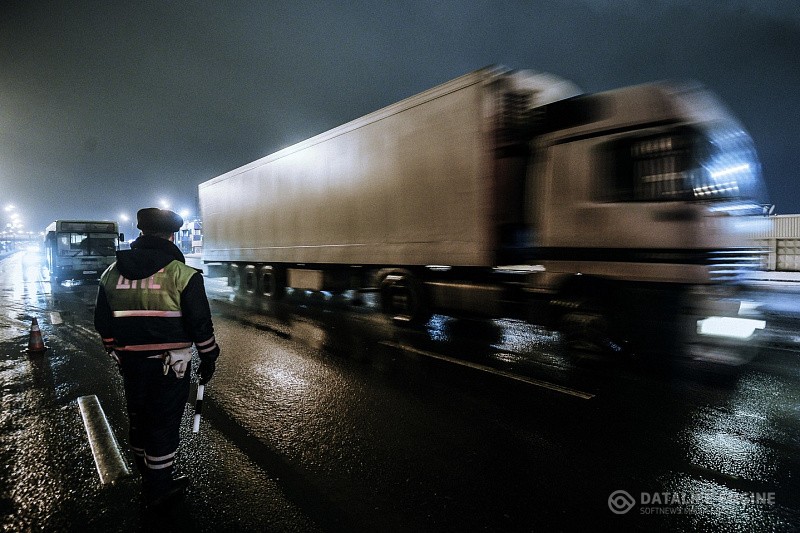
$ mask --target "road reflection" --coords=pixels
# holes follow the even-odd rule
[[[253,506],[252,524],[266,498],[287,498],[321,524],[344,525],[341,530],[363,530],[365,524],[392,524],[394,529],[424,530],[443,523],[459,529],[529,530],[533,524],[569,531],[591,519],[599,528],[698,530],[791,530],[800,516],[796,495],[800,489],[800,378],[796,351],[780,331],[793,331],[788,313],[758,359],[729,373],[677,363],[654,364],[609,359],[564,349],[557,333],[514,319],[471,321],[437,314],[423,327],[398,327],[378,313],[374,300],[356,307],[345,297],[293,294],[285,301],[240,306],[222,280],[206,279],[223,354],[211,387],[207,390],[202,432],[186,440],[185,466],[212,507],[199,504],[192,509],[200,515]],[[90,324],[94,285],[64,287],[58,294],[17,304],[13,285],[25,286],[21,256],[0,266],[20,278],[0,277],[4,331],[14,328],[0,372],[7,389],[0,418],[20,441],[39,443],[39,435],[23,433],[7,413],[37,407],[39,389],[55,389],[58,417],[71,414],[60,407],[82,387],[119,389],[116,381],[100,385],[98,367],[111,371]],[[60,313],[64,324],[44,324],[54,338],[48,366],[40,367],[23,352],[32,313]],[[634,498],[634,505],[623,518],[611,512],[607,499],[618,490]],[[60,490],[29,474],[40,489],[62,497]],[[37,495],[33,488],[25,497],[29,512]],[[17,420],[37,427],[34,413]],[[667,521],[652,521],[657,513],[671,514]],[[44,455],[31,449],[29,458],[38,462]],[[52,438],[47,453],[65,439]]]

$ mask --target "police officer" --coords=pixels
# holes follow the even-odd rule
[[[159,507],[181,496],[189,481],[186,477],[173,478],[174,461],[179,442],[179,427],[189,394],[190,384],[192,344],[196,347],[200,361],[198,371],[200,384],[206,384],[213,375],[220,350],[215,340],[210,310],[201,273],[185,264],[185,258],[174,242],[174,234],[182,225],[183,219],[172,211],[147,207],[137,212],[137,226],[143,234],[131,244],[131,249],[117,252],[117,261],[102,274],[97,297],[94,321],[106,349],[118,364],[123,378],[130,428],[129,439],[137,467],[143,478],[143,497],[147,508]]]

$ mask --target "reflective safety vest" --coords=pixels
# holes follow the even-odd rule
[[[114,349],[118,351],[162,351],[189,347],[193,344],[183,324],[181,306],[181,293],[197,271],[178,260],[174,260],[159,271],[147,278],[136,280],[125,279],[120,273],[115,262],[100,277],[108,302],[113,314],[112,326],[114,341]]]

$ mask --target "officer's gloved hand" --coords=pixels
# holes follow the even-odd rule
[[[214,373],[216,365],[215,360],[208,360],[201,360],[198,370],[199,382],[201,385],[205,385],[210,380]]]

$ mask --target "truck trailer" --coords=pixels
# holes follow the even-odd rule
[[[749,247],[746,237],[759,222],[763,192],[759,163],[749,135],[714,97],[697,85],[654,83],[585,95],[574,84],[553,75],[493,66],[470,73],[296,144],[198,185],[204,235],[203,258],[211,273],[223,273],[243,301],[276,300],[287,290],[379,292],[382,309],[398,323],[420,323],[436,312],[457,316],[518,317],[559,330],[568,344],[613,352],[648,350],[738,360],[738,346],[750,339],[764,323],[743,314],[742,292],[747,271],[759,264],[760,251]]]

